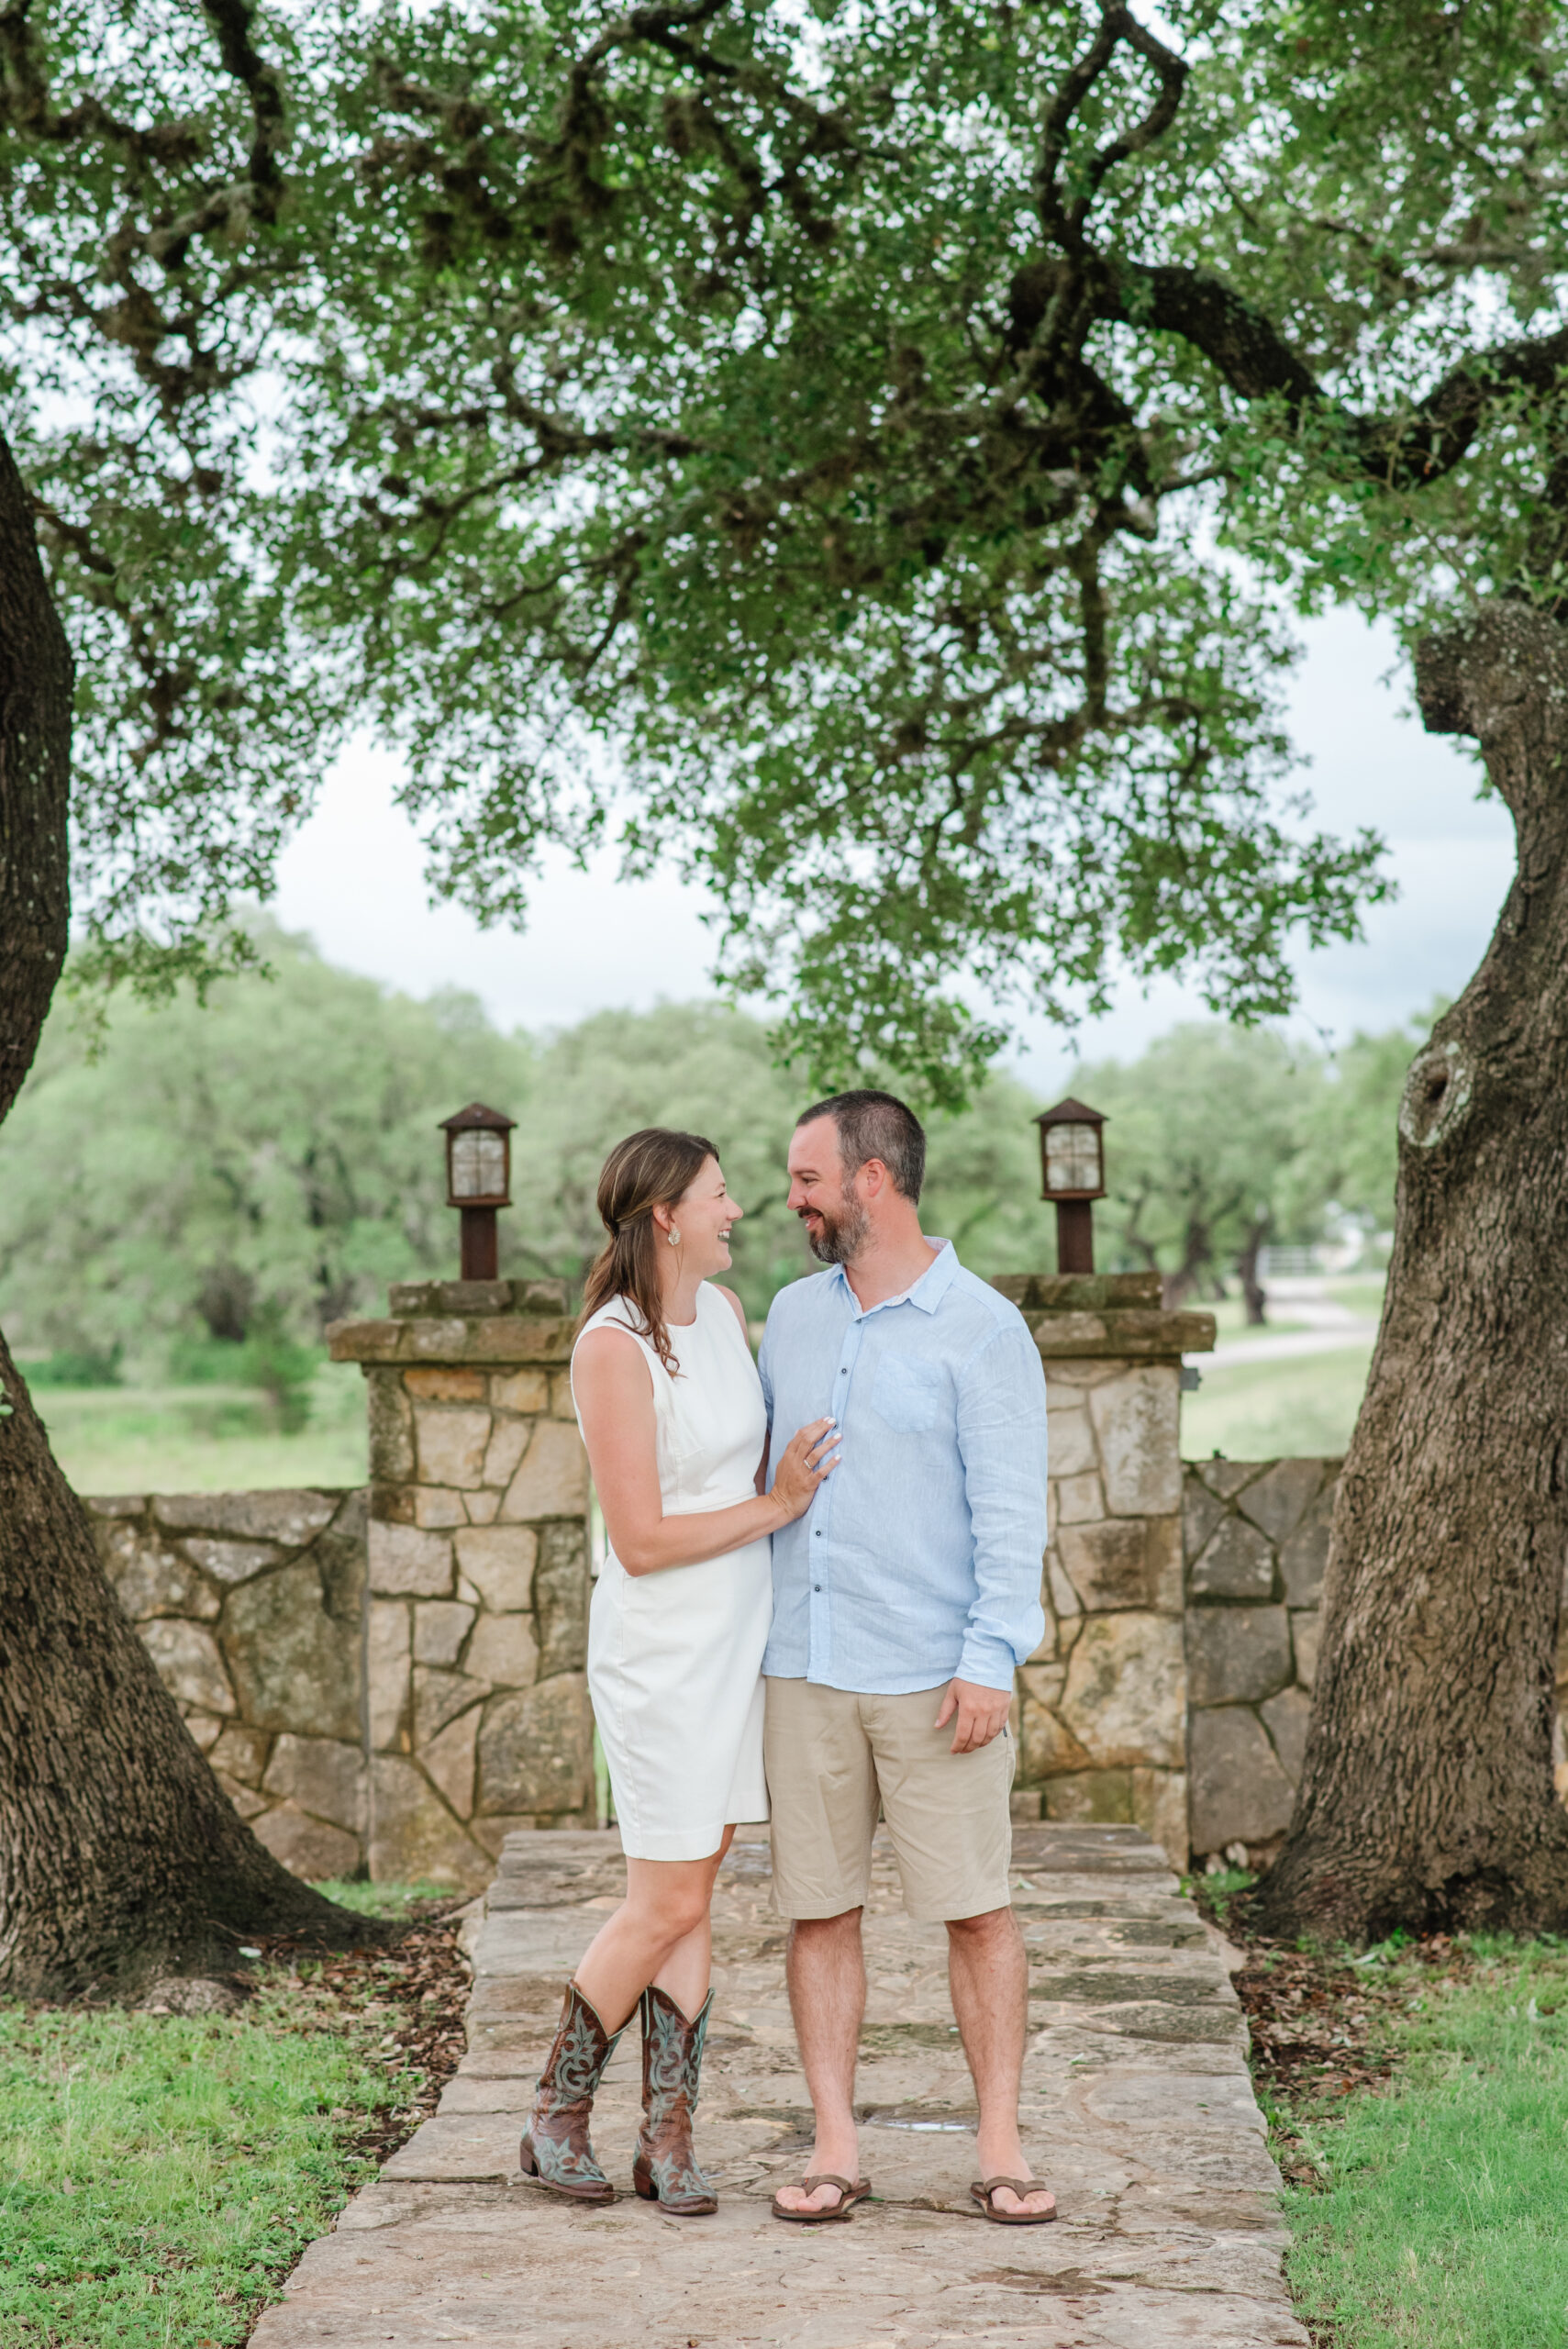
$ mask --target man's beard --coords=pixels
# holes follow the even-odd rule
[[[808,1245],[818,1261],[828,1264],[851,1263],[863,1246],[870,1233],[870,1217],[863,1205],[854,1201],[838,1218],[817,1208],[821,1230],[815,1232],[807,1226]]]

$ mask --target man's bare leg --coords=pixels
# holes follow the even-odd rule
[[[829,2174],[858,2180],[858,2134],[852,2104],[861,2024],[865,2007],[866,1985],[861,1931],[862,1910],[858,1908],[831,1919],[796,1920],[790,1929],[787,1973],[792,2015],[815,2115],[816,2141],[805,2175]],[[776,2198],[787,2210],[828,2210],[842,2199],[837,2188],[820,2187],[808,2198],[800,2187],[784,2187]]]
[[[1024,1943],[1012,1909],[1007,1907],[949,1923],[951,1997],[979,2102],[978,2153],[980,2176],[1033,2177],[1022,2148],[1018,2116],[1027,2021],[1028,1974]],[[1043,2188],[1024,2198],[999,2188],[994,2201],[999,2211],[1054,2210],[1054,2198]]]

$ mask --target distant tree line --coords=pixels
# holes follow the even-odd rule
[[[503,1218],[503,1271],[579,1276],[598,1243],[595,1176],[610,1142],[642,1123],[674,1122],[712,1135],[747,1215],[738,1233],[736,1279],[751,1315],[811,1262],[785,1203],[782,1166],[805,1082],[771,1061],[760,1024],[715,1002],[596,1014],[553,1038],[499,1033],[473,997],[453,991],[418,1001],[330,966],[306,941],[263,927],[257,938],[274,975],[222,980],[205,1009],[186,994],[158,1008],[122,1004],[100,1052],[66,1010],[57,1014],[0,1149],[0,1309],[25,1353],[72,1378],[229,1375],[291,1394],[327,1322],[383,1306],[388,1283],[455,1271],[456,1221],[446,1207],[439,1119],[476,1097],[514,1114],[514,1209]],[[1112,1196],[1098,1212],[1102,1263],[1161,1270],[1172,1297],[1217,1295],[1238,1271],[1253,1287],[1259,1244],[1318,1239],[1335,1208],[1373,1234],[1391,1221],[1397,1089],[1418,1035],[1359,1036],[1334,1063],[1271,1031],[1215,1023],[1180,1026],[1134,1062],[1086,1064],[1072,1084],[1107,1115]],[[1051,1266],[1051,1211],[1040,1203],[1032,1096],[1014,1077],[993,1074],[967,1112],[933,1120],[927,1217],[983,1275]]]
[[[1264,1247],[1359,1236],[1368,1254],[1380,1259],[1393,1223],[1399,1095],[1408,1063],[1426,1038],[1429,1019],[1374,1034],[1359,1032],[1334,1054],[1286,1038],[1276,1030],[1195,1021],[1176,1027],[1131,1063],[1084,1065],[1073,1088],[1112,1119],[1106,1137],[1110,1197],[1098,1213],[1106,1261],[1162,1272],[1167,1305],[1224,1296],[1234,1278],[1255,1322],[1266,1318],[1260,1262]]]

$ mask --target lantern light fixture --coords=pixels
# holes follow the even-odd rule
[[[1092,1201],[1106,1195],[1103,1134],[1106,1117],[1070,1096],[1035,1119],[1040,1140],[1042,1197],[1056,1206],[1058,1268],[1060,1274],[1092,1274],[1094,1270]]]
[[[498,1276],[497,1209],[510,1205],[509,1136],[517,1121],[475,1101],[439,1124],[447,1138],[448,1205],[461,1211],[461,1277],[466,1281],[492,1281]]]

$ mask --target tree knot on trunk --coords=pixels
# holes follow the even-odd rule
[[[1469,1057],[1459,1041],[1451,1038],[1431,1045],[1415,1059],[1407,1074],[1398,1116],[1399,1133],[1413,1147],[1431,1151],[1453,1137],[1463,1124],[1473,1100],[1473,1074]]]
[[[1418,640],[1415,651],[1417,697],[1426,731],[1470,736],[1490,751],[1523,725],[1535,756],[1527,763],[1533,768],[1543,751],[1549,760],[1561,761],[1568,750],[1568,630],[1524,601],[1495,597],[1462,626],[1432,633]],[[1507,773],[1492,774],[1517,816],[1518,812]]]

